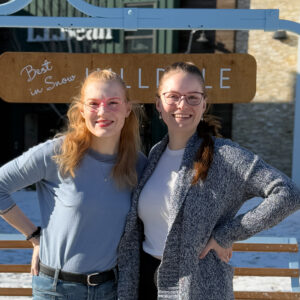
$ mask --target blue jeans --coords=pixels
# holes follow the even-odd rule
[[[33,300],[44,300],[46,299],[57,300],[117,300],[117,284],[116,280],[111,280],[96,286],[88,286],[83,284],[64,281],[57,279],[58,275],[58,269],[54,278],[48,276],[40,272],[39,276],[33,276],[32,282]]]

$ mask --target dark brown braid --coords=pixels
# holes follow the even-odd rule
[[[203,141],[195,156],[194,167],[195,174],[192,181],[192,184],[196,184],[200,178],[203,182],[206,179],[210,166],[213,160],[214,146],[214,142],[211,136],[220,136],[219,131],[221,125],[219,121],[215,116],[209,115],[205,115],[203,120],[198,124],[197,131],[199,137],[203,139]]]
[[[195,157],[194,164],[194,168],[195,174],[192,181],[192,184],[196,184],[200,178],[203,182],[206,178],[213,159],[214,147],[214,142],[211,136],[220,136],[219,131],[221,124],[219,120],[214,116],[204,113],[204,119],[200,121],[197,128],[197,132],[199,137],[203,139],[203,141]],[[188,62],[177,62],[167,67],[160,80],[158,92],[160,96],[160,89],[162,85],[164,79],[166,79],[172,72],[181,71],[197,76],[204,90],[204,95],[206,99],[207,97],[205,86],[204,79],[202,74],[198,67],[192,63]]]

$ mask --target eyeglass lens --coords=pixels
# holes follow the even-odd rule
[[[101,105],[102,105],[107,109],[114,111],[118,110],[119,109],[122,102],[122,99],[121,99],[117,97],[112,97],[114,98],[95,99],[88,99],[85,104],[89,109],[90,111],[95,112],[99,110]]]
[[[166,103],[170,105],[178,103],[180,100],[181,99],[184,97],[186,101],[189,105],[198,105],[202,102],[203,98],[204,98],[203,93],[198,92],[190,93],[184,95],[179,93],[173,92],[167,92],[162,94],[164,98]]]

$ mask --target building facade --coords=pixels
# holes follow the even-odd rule
[[[249,149],[258,154],[269,163],[273,165],[289,176],[291,176],[292,168],[294,117],[295,85],[297,66],[298,36],[290,32],[283,33],[279,32],[250,31],[249,33],[245,32],[237,32],[236,39],[236,52],[248,53],[254,56],[257,62],[257,89],[255,98],[248,104],[233,104],[232,132],[232,139]],[[297,0],[286,0],[282,1],[274,0],[263,1],[255,0],[238,0],[238,8],[265,9],[280,9],[280,19],[285,19],[297,22],[300,22],[300,2]]]

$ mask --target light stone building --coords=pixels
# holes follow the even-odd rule
[[[297,68],[298,35],[287,31],[287,38],[282,40],[274,39],[274,32],[267,32],[255,30],[247,32],[237,32],[235,40],[235,51],[241,53],[248,53],[255,57],[257,64],[257,88],[256,95],[251,103],[241,104],[234,104],[233,108],[232,131],[232,139],[247,148],[258,154],[266,161],[291,177],[292,167],[294,116],[295,83]],[[238,0],[238,8],[265,9],[280,9],[280,19],[286,19],[298,22],[300,21],[300,0],[267,0],[263,1],[259,0]]]

